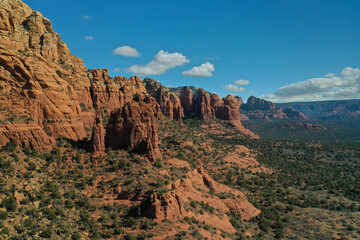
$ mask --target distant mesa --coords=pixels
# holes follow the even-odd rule
[[[286,114],[287,118],[291,119],[308,120],[310,119],[304,114],[289,107],[287,108],[283,111]]]
[[[245,104],[241,105],[240,112],[244,113],[249,119],[253,119],[274,120],[292,119],[303,120],[308,120],[308,117],[304,114],[300,112],[293,109],[289,108],[284,111],[282,111],[281,107],[277,106],[273,103],[269,101],[251,96],[250,96]]]
[[[301,112],[307,115],[310,119],[333,120],[348,120],[352,119],[353,120],[360,119],[360,100],[338,100],[334,101],[325,101],[305,102],[283,103],[275,104],[283,109],[285,109],[289,107],[293,109]]]

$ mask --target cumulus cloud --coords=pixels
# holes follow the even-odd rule
[[[200,66],[194,67],[191,69],[183,72],[182,75],[186,76],[197,77],[208,77],[213,76],[213,72],[215,71],[214,65],[208,62],[201,64]]]
[[[92,36],[87,36],[83,39],[86,41],[91,41],[95,38]]]
[[[122,46],[120,47],[119,47],[113,50],[113,54],[116,55],[118,55],[128,57],[136,57],[140,56],[140,54],[136,48],[133,48],[129,46]]]
[[[237,86],[238,85],[232,84],[227,84],[229,85],[225,85],[224,88],[229,91],[234,92],[241,92],[245,91],[245,88]]]
[[[185,64],[190,62],[190,60],[186,58],[187,57],[182,54],[177,52],[173,53],[170,53],[163,50],[160,50],[154,57],[152,61],[145,65],[134,65],[128,68],[128,71],[140,76],[151,75],[160,75],[164,73],[168,70],[174,68],[178,66],[182,66]]]
[[[240,79],[235,81],[231,84],[225,85],[224,88],[229,91],[234,92],[242,92],[246,90],[245,88],[241,87],[242,86],[248,85],[250,82],[251,81],[247,80]]]
[[[284,86],[279,88],[277,92],[270,94],[262,96],[264,98],[273,101],[291,101],[332,100],[336,100],[358,98],[360,97],[360,69],[356,68],[347,67],[342,70],[340,78],[332,74],[327,74],[328,77],[314,78]]]
[[[333,77],[337,74],[331,73],[329,73],[324,76],[326,77]]]
[[[240,86],[244,86],[249,84],[250,82],[251,81],[247,80],[239,79],[241,80],[236,80],[234,83],[235,85]]]

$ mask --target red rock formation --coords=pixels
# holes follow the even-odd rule
[[[149,94],[156,99],[160,106],[162,112],[166,115],[170,117],[170,119],[175,120],[182,123],[182,119],[184,116],[183,108],[181,105],[180,99],[175,95],[175,93],[168,91],[170,90],[157,81],[149,78],[145,78],[143,82],[144,82],[145,86],[146,89]]]
[[[111,111],[109,122],[106,131],[106,145],[114,149],[125,148],[130,147],[134,150],[141,153],[148,153],[149,159],[153,161],[161,156],[158,146],[158,134],[157,129],[156,114],[154,111],[154,106],[150,101],[149,97],[142,99],[137,99],[140,101],[134,101],[127,103],[124,107]]]
[[[205,90],[201,88],[199,88],[197,92],[196,99],[194,105],[194,109],[197,114],[204,120],[208,120],[215,119],[215,110],[211,107],[210,102],[210,93]]]
[[[155,219],[162,220],[174,220],[178,219],[187,215],[183,202],[180,200],[179,196],[174,193],[176,192],[171,192],[165,195],[161,195],[151,194],[148,198],[146,203],[146,207],[144,207],[145,216],[146,215],[147,215]]]
[[[216,117],[219,118],[224,119],[223,115],[224,113],[224,102],[216,93],[212,93],[210,99],[210,106],[214,109]]]
[[[274,119],[287,119],[287,118],[286,114],[282,111],[280,107],[276,107],[275,104],[269,101],[268,101],[253,96],[249,97],[246,104],[242,104],[241,107],[241,111],[246,114],[248,118],[253,119],[263,119],[267,120]]]
[[[185,86],[180,91],[180,98],[181,106],[188,112],[189,112],[193,111],[193,107],[194,93],[189,87]]]
[[[275,108],[275,104],[269,101],[267,101],[263,99],[257,98],[253,96],[250,96],[248,99],[246,104],[245,105],[248,110],[268,110],[273,109]]]
[[[170,102],[172,103],[168,105],[172,105],[173,111],[173,119],[182,123],[182,119],[184,116],[184,111],[182,106],[180,100],[174,93],[171,92],[169,93],[170,97]],[[170,111],[171,113],[171,110]]]
[[[4,146],[10,141],[14,142],[20,147],[31,147],[38,150],[43,151],[47,151],[51,150],[55,145],[56,147],[56,142],[53,138],[49,137],[39,125],[34,123],[20,123],[16,124],[0,124],[0,146]]]
[[[239,97],[234,97],[233,95],[229,95],[225,98],[222,101],[220,98],[217,94],[213,93],[212,95],[211,93],[211,106],[214,110],[217,118],[221,119],[226,121],[231,125],[238,131],[252,138],[259,138],[259,137],[246,128],[244,128],[241,122],[242,117],[240,113],[240,107],[243,102],[241,98]]]
[[[144,87],[140,78],[136,76],[128,79],[128,78],[120,76],[113,78],[108,75],[108,69],[93,69],[89,71],[89,76],[92,81],[91,89],[91,93],[93,101],[94,107],[99,108],[106,109],[108,113],[117,108],[122,107],[127,103],[132,101],[135,94],[140,95],[146,94],[146,90]]]
[[[286,115],[288,119],[295,119],[304,120],[308,120],[308,117],[304,114],[298,111],[294,110],[290,108],[288,108],[283,111]]]
[[[142,207],[144,213],[158,221],[167,220],[175,221],[179,219],[183,219],[186,216],[194,217],[198,220],[227,232],[232,233],[236,232],[229,220],[230,220],[226,213],[230,211],[240,213],[243,219],[249,219],[258,215],[260,211],[247,201],[246,197],[242,192],[230,188],[214,181],[204,169],[198,169],[187,173],[186,178],[182,178],[176,181],[167,187],[170,191],[169,193],[161,195],[152,194],[144,203]],[[184,205],[191,201],[203,202],[214,208],[214,210],[222,215],[222,217],[212,214],[211,215],[205,212],[203,215],[195,214],[190,210],[186,211]],[[211,190],[214,194],[227,193],[231,193],[236,198],[221,199],[213,194],[209,194]]]
[[[102,118],[100,109],[96,109],[96,115],[95,122],[92,133],[92,137],[91,141],[92,141],[93,150],[96,152],[101,152],[105,150],[105,130],[103,124],[103,120]]]
[[[39,138],[34,136],[46,135],[43,129],[55,136],[61,135],[76,140],[86,137],[83,120],[84,115],[91,116],[90,112],[83,114],[80,107],[80,103],[87,108],[92,106],[89,90],[90,83],[86,75],[86,69],[81,60],[71,54],[65,43],[62,42],[60,36],[53,31],[50,21],[20,1],[3,0],[0,5],[0,88],[1,92],[0,99],[0,104],[3,108],[2,113],[4,117],[0,127],[3,138],[1,142],[15,141],[24,146],[29,143],[39,149],[49,148],[49,137]],[[31,119],[28,123],[23,119]],[[16,132],[16,137],[12,133]]]

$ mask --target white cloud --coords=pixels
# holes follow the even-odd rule
[[[270,94],[262,96],[262,98],[273,101],[303,101],[326,100],[334,100],[358,98],[360,97],[360,69],[356,68],[347,67],[342,70],[340,78],[333,75],[326,74],[329,77],[318,78],[314,78],[284,86],[279,88],[277,92]]]
[[[168,70],[174,68],[178,66],[182,66],[186,63],[190,63],[190,60],[186,58],[187,57],[182,54],[177,52],[173,53],[170,53],[163,50],[160,50],[154,57],[152,61],[145,65],[134,65],[128,68],[128,72],[129,71],[137,75],[143,76],[148,75],[159,75],[164,73]]]
[[[326,77],[333,77],[337,74],[331,73],[329,73],[324,76]]]
[[[95,38],[92,36],[87,36],[83,39],[86,41],[91,41]]]
[[[191,69],[182,73],[182,75],[186,76],[197,77],[209,77],[214,75],[212,74],[215,70],[214,65],[208,62],[201,64],[200,66],[194,67]]]
[[[112,72],[121,72],[121,69],[117,67],[113,69]]]
[[[224,88],[229,91],[234,92],[241,92],[245,91],[245,88],[237,86],[238,85],[232,84],[227,84],[229,85],[225,85]]]
[[[92,17],[88,15],[84,15],[83,17],[85,20],[89,20],[93,18]]]
[[[232,92],[241,92],[246,91],[246,89],[242,87],[239,86],[244,86],[249,84],[250,82],[249,80],[245,80],[241,79],[239,80],[234,81],[234,83],[230,84],[224,86],[225,89]]]
[[[127,57],[136,57],[140,56],[140,54],[136,48],[133,48],[129,46],[122,46],[120,47],[119,47],[113,50],[113,54],[115,55],[119,55]]]
[[[236,80],[234,83],[235,85],[240,86],[244,86],[249,84],[251,82],[249,80],[245,80],[239,79],[241,80]]]
[[[356,68],[347,67],[343,69],[341,73],[341,75],[346,76],[350,76],[355,75],[359,76],[360,74],[360,69]]]

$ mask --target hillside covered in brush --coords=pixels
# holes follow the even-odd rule
[[[230,95],[222,98],[201,88],[183,87],[175,91],[150,78],[110,76],[107,69],[87,69],[80,58],[73,56],[48,19],[19,0],[2,0],[0,6],[0,239],[253,239],[289,239],[306,238],[319,239],[344,238],[355,239],[360,237],[360,190],[356,184],[360,181],[360,149],[358,143],[344,144],[265,140],[243,126],[244,115],[239,110],[243,104],[241,97]],[[286,110],[280,113],[289,116],[303,116]],[[246,105],[246,111],[251,111],[251,100]],[[279,112],[278,108],[269,105],[271,111]]]

